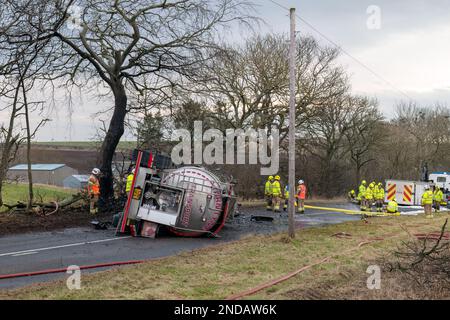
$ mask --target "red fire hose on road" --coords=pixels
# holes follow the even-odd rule
[[[50,269],[38,271],[19,273],[12,274],[0,275],[0,280],[5,279],[11,279],[15,278],[33,276],[50,274],[59,273],[63,273],[67,272],[68,268],[58,268],[54,269]],[[99,268],[116,266],[129,265],[140,264],[149,261],[141,260],[133,260],[129,261],[126,261],[106,263],[91,265],[83,266],[79,266],[80,270],[96,269]]]

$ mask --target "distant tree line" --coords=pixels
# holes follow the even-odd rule
[[[49,1],[3,0],[0,15],[0,106],[9,118],[0,120],[0,185],[20,143],[29,145],[37,129],[48,120],[44,115],[56,105],[54,94],[58,88],[66,94],[69,106],[75,90],[108,102],[110,108],[103,113],[107,118],[100,131],[102,141],[96,165],[102,169],[100,206],[106,210],[114,197],[112,163],[117,146],[127,126],[135,131],[139,148],[170,149],[170,132],[176,128],[193,129],[194,120],[203,120],[204,129],[213,128],[221,130],[254,128],[281,131],[281,158],[285,157],[288,128],[288,47],[285,35],[273,34],[251,37],[242,44],[232,45],[218,41],[224,28],[235,22],[250,26],[256,25],[258,20],[253,17],[253,5],[245,0],[163,0],[157,1],[135,0],[59,0]],[[299,37],[297,44],[297,115],[296,132],[298,175],[305,179],[314,193],[321,196],[342,195],[346,189],[357,185],[360,179],[418,178],[422,166],[428,164],[430,169],[447,167],[449,112],[445,106],[419,106],[411,102],[398,105],[393,119],[383,119],[376,98],[352,95],[348,76],[342,66],[337,63],[339,49],[321,45],[313,37]],[[255,196],[260,192],[264,177],[255,175],[259,171],[237,166],[223,166],[225,170],[237,176],[246,186],[240,190],[243,196]],[[50,92],[50,98],[43,101],[36,100],[32,94],[37,91]],[[30,113],[42,119],[34,128],[30,123]],[[286,179],[287,166],[283,161],[280,174]]]
[[[450,169],[449,149],[450,145],[450,110],[440,104],[421,106],[414,102],[407,102],[392,106],[392,116],[388,119],[381,114],[377,98],[352,95],[349,80],[343,68],[336,61],[340,53],[337,49],[321,46],[312,37],[298,39],[297,64],[297,122],[296,126],[297,176],[305,179],[314,195],[324,197],[343,196],[349,189],[357,187],[362,179],[381,181],[391,178],[420,180],[423,166],[433,170]],[[287,182],[287,148],[289,83],[288,82],[287,47],[284,35],[268,35],[250,38],[245,44],[235,47],[223,46],[223,51],[212,59],[203,71],[208,81],[192,84],[189,91],[180,92],[178,101],[173,101],[170,110],[163,115],[160,110],[149,113],[140,119],[137,126],[140,145],[152,149],[159,149],[169,153],[172,145],[169,141],[170,133],[174,128],[189,129],[192,133],[194,120],[202,121],[204,129],[215,128],[224,132],[230,128],[264,128],[269,131],[275,128],[280,131],[282,140],[280,153],[281,163],[280,174]],[[259,167],[249,171],[249,165],[223,165],[222,169],[238,177],[241,185],[237,187],[241,195],[250,198],[262,195],[265,177],[259,176]]]

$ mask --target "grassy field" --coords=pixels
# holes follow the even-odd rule
[[[59,200],[63,199],[69,195],[73,194],[73,190],[66,190],[59,187],[48,186],[38,185],[34,185],[34,194],[36,201],[42,201],[46,202],[55,200]],[[3,187],[3,202],[7,204],[14,204],[18,201],[25,202],[28,200],[28,184],[6,183]],[[6,210],[6,207],[1,207],[0,212]]]
[[[71,148],[96,148],[99,146],[99,142],[93,141],[62,141],[60,142],[54,141],[50,142],[34,142],[33,144],[35,145],[42,146],[57,147],[62,148],[66,147]],[[136,142],[134,141],[120,141],[118,147],[118,149],[125,150],[130,150],[135,148],[136,146]]]
[[[426,219],[422,216],[412,217],[373,218],[367,223],[360,221],[324,227],[299,230],[294,240],[289,240],[285,234],[249,237],[236,242],[185,253],[135,266],[125,267],[83,276],[80,290],[69,291],[64,281],[42,284],[16,290],[0,292],[0,299],[223,299],[322,260],[328,256],[328,261],[312,267],[286,281],[263,290],[246,298],[253,299],[296,299],[329,297],[334,299],[375,298],[403,298],[414,297],[415,292],[408,292],[404,281],[391,281],[387,275],[381,290],[369,291],[366,286],[368,267],[398,247],[403,241],[412,239],[412,234],[438,231],[450,215],[445,213],[432,220]],[[332,236],[341,232],[351,234],[351,238],[342,239]],[[370,242],[366,245],[359,247],[362,242]],[[389,280],[391,285],[385,285]]]

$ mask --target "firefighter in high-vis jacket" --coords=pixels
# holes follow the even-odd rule
[[[382,183],[378,183],[375,194],[375,198],[376,202],[377,212],[383,212],[383,207],[385,195],[385,191]]]
[[[365,197],[366,187],[367,183],[364,179],[358,189],[358,193],[357,200],[360,201],[360,207],[361,211],[367,210],[366,209],[366,201]]]
[[[365,210],[369,211],[369,213],[372,209],[372,205],[374,198],[374,192],[375,186],[372,182],[367,189],[366,187],[365,196],[365,202],[366,200]]]
[[[290,193],[289,190],[289,186],[288,184],[285,188],[284,199],[285,197],[284,211],[286,211],[288,207]],[[295,198],[294,200],[294,206],[297,207],[298,205],[296,200]],[[295,197],[296,198],[296,194]]]
[[[433,202],[436,212],[440,212],[440,207],[442,202],[444,198],[444,195],[442,191],[439,187],[440,186],[435,186],[435,188],[433,194]]]
[[[134,168],[131,173],[127,176],[126,185],[126,191],[125,189],[127,196],[131,190],[133,181],[134,180],[135,170]]]
[[[273,211],[276,212],[280,212],[280,204],[282,196],[281,184],[281,180],[280,176],[276,175],[275,180],[272,184],[272,197]]]
[[[100,186],[99,177],[101,172],[99,168],[94,168],[92,171],[88,181],[88,190],[90,201],[90,212],[91,214],[95,214],[99,211],[97,205],[100,193]]]
[[[432,208],[433,202],[433,191],[432,191],[430,186],[428,185],[425,186],[425,191],[422,196],[422,205],[424,208],[425,213],[427,218],[433,218]]]
[[[266,209],[269,211],[273,210],[272,209],[272,185],[274,181],[274,177],[273,176],[269,176],[268,179],[265,184],[265,188],[264,192],[266,201]]]
[[[298,205],[298,213],[303,214],[305,213],[305,202],[307,190],[305,184],[305,183],[303,180],[299,180],[298,183],[297,192],[296,196]]]
[[[290,193],[289,192],[289,185],[286,185],[284,189],[284,203],[283,210],[286,211],[288,207],[289,197]]]
[[[347,195],[348,195],[348,200],[352,202],[354,202],[356,199],[356,194],[355,190],[350,190],[352,191],[349,191]]]
[[[386,209],[387,213],[392,214],[397,214],[399,213],[398,208],[398,204],[395,199],[390,200],[387,205]]]

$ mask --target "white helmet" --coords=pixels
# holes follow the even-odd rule
[[[101,169],[95,168],[92,170],[92,174],[96,175],[100,174],[101,171],[99,170]]]
[[[135,174],[135,168],[133,168],[131,172],[133,174]]]
[[[425,185],[425,190],[429,190],[430,189],[430,185]]]
[[[299,180],[298,183],[299,184],[304,184],[304,181],[303,180]]]

